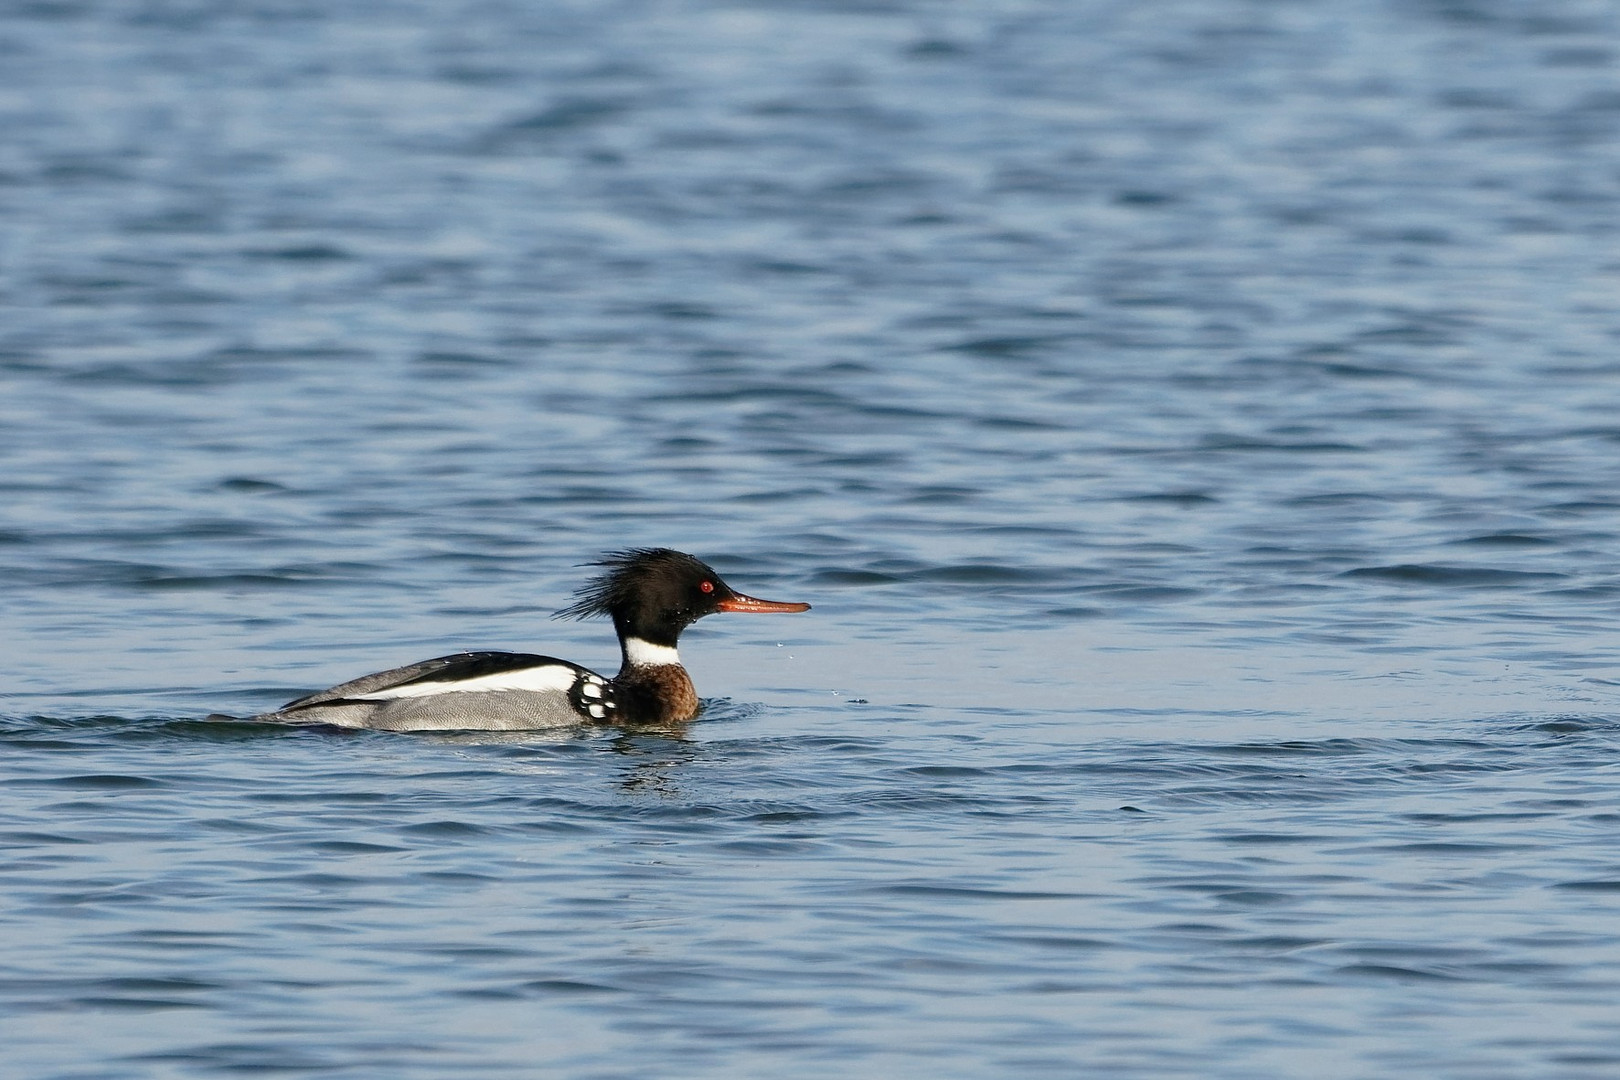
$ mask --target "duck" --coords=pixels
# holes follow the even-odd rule
[[[619,672],[609,679],[581,665],[544,655],[499,651],[460,652],[370,674],[288,702],[274,711],[249,718],[257,722],[305,724],[392,731],[525,730],[588,724],[663,726],[683,724],[697,717],[702,704],[677,652],[679,634],[697,620],[716,613],[795,613],[810,610],[809,603],[767,601],[736,592],[708,565],[692,555],[667,548],[635,548],[611,552],[590,564],[601,568],[554,617],[568,619],[611,617],[621,650]]]

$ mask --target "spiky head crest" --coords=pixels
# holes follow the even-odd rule
[[[606,568],[604,572],[585,584],[576,594],[573,603],[556,613],[555,617],[577,619],[606,615],[611,617],[623,648],[627,669],[637,663],[635,654],[646,655],[640,645],[674,647],[682,631],[695,621],[716,612],[799,612],[809,610],[810,604],[768,601],[736,593],[708,565],[688,554],[665,548],[634,548],[610,553],[592,564]]]
[[[620,623],[639,613],[652,614],[655,610],[666,615],[684,613],[689,601],[717,599],[730,593],[713,570],[694,556],[668,548],[634,548],[609,553],[590,564],[606,569],[575,592],[574,603],[557,612],[555,617],[578,619],[609,615]],[[692,620],[709,612],[691,611]],[[706,591],[700,591],[705,582],[710,586]]]

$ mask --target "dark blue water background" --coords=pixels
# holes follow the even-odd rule
[[[11,1077],[673,1077],[1612,1078],[1620,1069],[1620,15],[1583,0],[1024,2],[167,2],[40,0],[0,10],[0,1056]],[[369,671],[469,646],[547,652],[612,669],[608,627],[549,621],[597,552],[641,543],[696,551],[749,593],[815,603],[808,616],[709,619],[682,642],[708,712],[686,732],[410,737],[207,723]]]

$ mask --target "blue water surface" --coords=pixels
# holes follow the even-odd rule
[[[1587,0],[1352,1],[510,0],[216,3],[48,0],[0,9],[0,1073],[39,1080],[145,1077],[617,1077],[1610,1078],[1620,1063],[1620,14]],[[611,627],[550,620],[600,552],[637,544],[692,550],[747,593],[814,603],[808,615],[707,619],[681,641],[706,712],[683,730],[407,736],[221,722],[356,675],[467,647],[546,652],[612,671]]]

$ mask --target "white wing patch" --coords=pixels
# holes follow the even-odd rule
[[[503,672],[462,680],[416,682],[364,694],[352,695],[351,700],[381,701],[410,697],[422,697],[465,692],[507,692],[514,691],[567,693],[581,675],[574,668],[558,664],[540,666]]]

